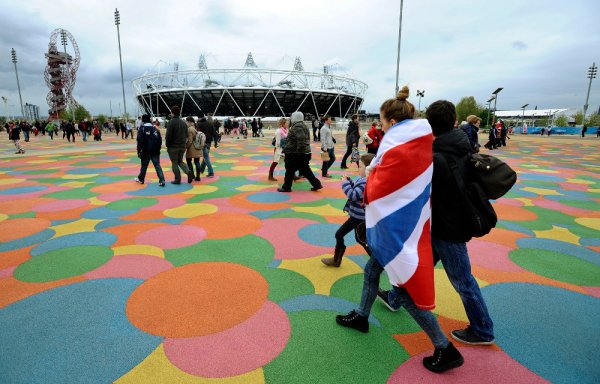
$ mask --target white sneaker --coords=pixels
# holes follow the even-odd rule
[[[144,184],[144,181],[139,180],[139,178],[137,177],[135,177],[134,180],[136,182],[139,184]]]

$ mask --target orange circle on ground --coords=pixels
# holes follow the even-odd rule
[[[37,218],[17,218],[15,219],[8,219],[0,222],[0,242],[7,242],[30,236],[42,231],[50,226],[51,222],[49,220]]]
[[[227,239],[245,236],[253,233],[262,227],[262,223],[260,219],[254,216],[247,214],[235,213],[217,212],[215,214],[200,216],[187,220],[181,224],[188,225],[192,225],[200,227],[206,230],[207,234],[206,239]]]
[[[537,214],[524,208],[520,207],[503,204],[495,203],[493,206],[495,210],[499,220],[518,221],[532,221],[538,218]]]
[[[152,277],[138,287],[129,297],[126,308],[127,317],[135,326],[144,331],[155,335],[174,338],[181,338],[210,335],[228,329],[248,319],[258,311],[266,301],[268,292],[268,283],[260,273],[243,265],[220,262],[207,262],[186,265],[169,270]]]

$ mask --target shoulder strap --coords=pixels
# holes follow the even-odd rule
[[[454,159],[447,157],[449,156],[443,155],[446,161],[449,165],[454,178],[456,183],[458,187],[461,192],[466,190],[465,186],[464,181],[459,172],[458,167]]]

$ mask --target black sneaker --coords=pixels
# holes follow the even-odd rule
[[[475,333],[469,325],[466,329],[452,331],[451,334],[452,338],[462,343],[472,345],[489,345],[494,344],[494,340],[488,341],[485,340]]]
[[[435,348],[434,354],[431,356],[423,358],[423,365],[429,370],[436,373],[440,373],[460,366],[464,364],[464,358],[450,341],[446,348]]]
[[[369,325],[368,318],[360,315],[356,311],[352,310],[349,314],[345,315],[336,315],[336,322],[341,325],[345,327],[353,328],[361,332],[366,333],[369,331]]]
[[[377,297],[390,311],[395,312],[399,309],[397,308],[392,307],[390,303],[389,302],[389,292],[391,291],[386,291],[379,289],[378,288]]]
[[[291,189],[281,188],[281,187],[276,190],[279,192],[284,192],[288,193],[293,191]]]
[[[165,181],[160,181],[159,184],[160,187],[164,187],[165,185]]]
[[[317,185],[319,186],[313,187],[312,186],[311,191],[317,191],[323,188],[323,186],[321,185]]]

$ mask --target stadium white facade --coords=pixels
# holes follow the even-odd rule
[[[330,74],[327,66],[322,73],[307,72],[303,70],[300,58],[296,58],[293,70],[267,69],[258,68],[250,52],[242,69],[208,69],[202,55],[197,70],[158,72],[144,75],[133,80],[132,84],[138,101],[143,111],[153,116],[166,116],[173,105],[180,105],[183,115],[197,115],[201,112],[213,114],[217,116],[290,116],[292,112],[299,111],[312,116],[329,115],[343,118],[357,112],[361,107],[368,85],[352,78]]]

